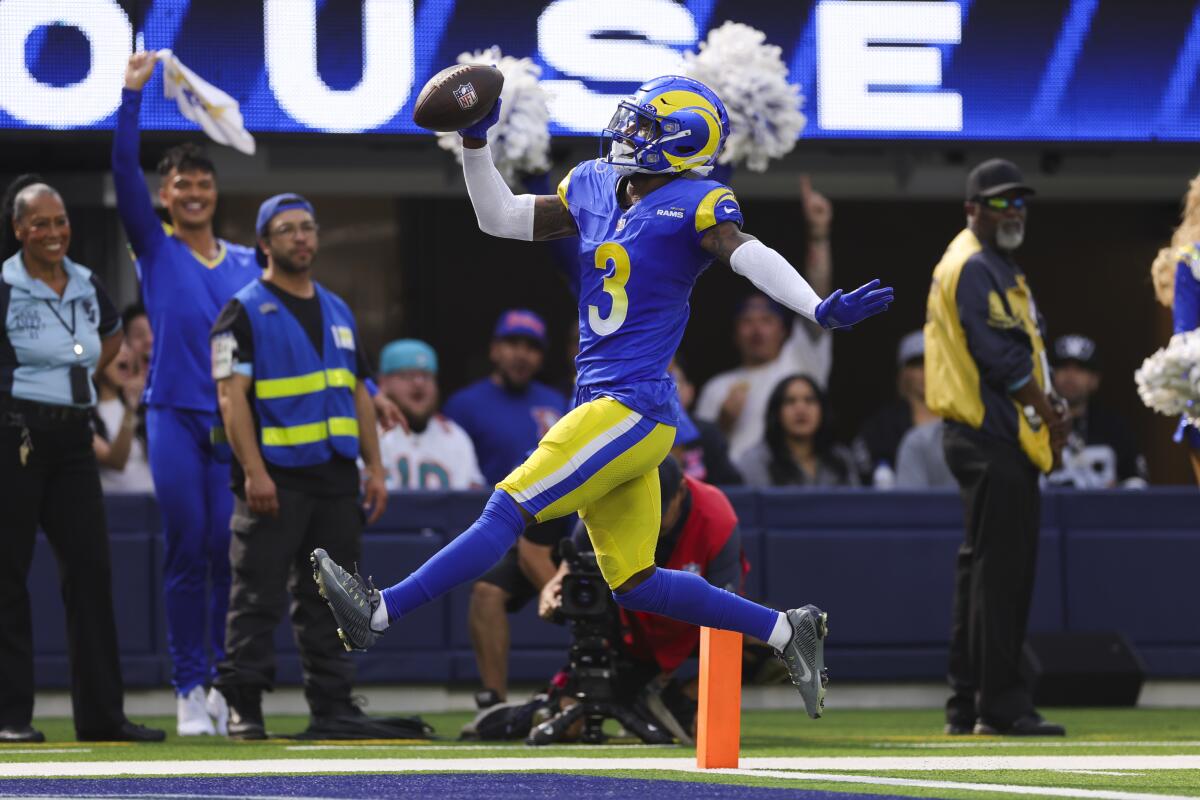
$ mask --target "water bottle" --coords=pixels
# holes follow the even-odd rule
[[[880,461],[873,472],[872,481],[874,488],[884,490],[889,490],[894,488],[896,483],[896,476],[894,471],[887,461]]]

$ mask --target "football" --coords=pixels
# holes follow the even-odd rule
[[[437,132],[455,131],[468,127],[480,121],[489,113],[500,95],[504,81],[503,74],[496,67],[480,64],[459,64],[447,68],[434,75],[424,86],[413,107],[413,122],[419,126]]]

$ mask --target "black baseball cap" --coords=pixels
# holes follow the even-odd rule
[[[1053,364],[1057,366],[1069,362],[1074,362],[1087,369],[1098,373],[1101,369],[1101,363],[1096,343],[1089,337],[1079,334],[1070,334],[1058,337],[1053,343]]]
[[[1025,182],[1023,175],[1015,164],[1005,159],[990,159],[976,166],[968,176],[966,186],[966,200],[992,197],[1013,190],[1019,190],[1026,194],[1035,194],[1035,190]]]

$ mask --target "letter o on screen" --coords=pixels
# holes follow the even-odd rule
[[[125,12],[112,0],[77,0],[71,3],[50,3],[43,0],[6,0],[0,4],[0,108],[29,125],[57,128],[68,128],[95,124],[111,114],[119,104],[124,72],[132,41],[132,26]],[[29,70],[25,57],[25,42],[37,28],[57,24],[77,28],[90,41],[91,65],[82,81],[64,87],[48,85],[37,80]]]

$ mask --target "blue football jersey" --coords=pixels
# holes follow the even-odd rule
[[[618,174],[601,159],[581,162],[562,180],[557,193],[578,224],[580,246],[578,251],[580,348],[576,364],[580,403],[606,394],[653,420],[676,425],[675,386],[665,371],[682,338],[689,316],[689,298],[695,281],[713,259],[700,245],[704,232],[720,222],[731,221],[741,226],[743,217],[733,191],[716,181],[680,177],[658,188],[627,210],[618,205]]]

